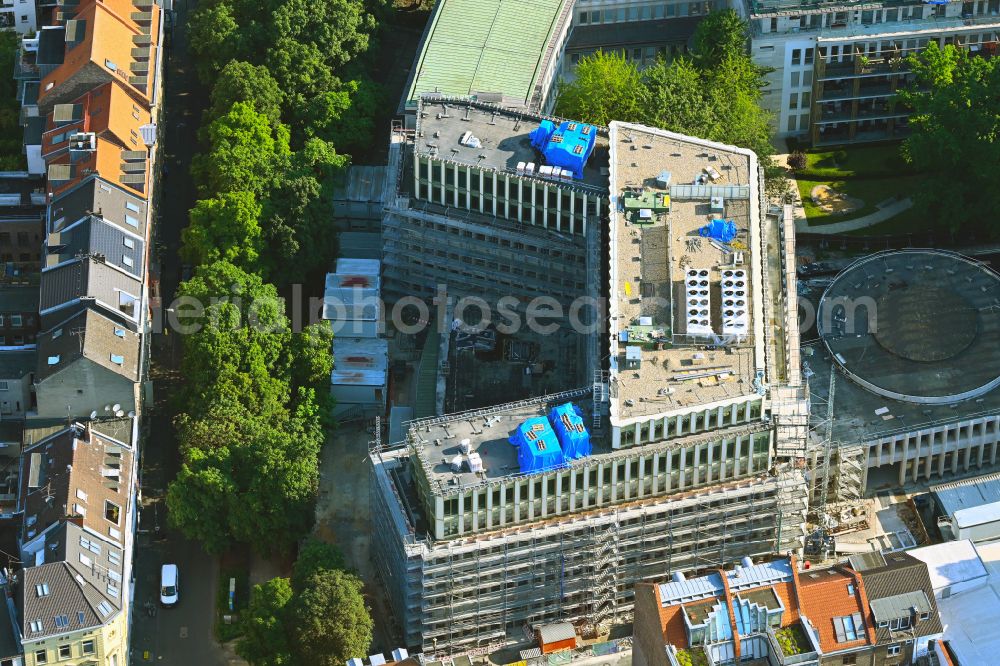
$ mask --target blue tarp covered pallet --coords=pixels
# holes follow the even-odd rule
[[[724,243],[728,243],[736,237],[737,233],[736,224],[732,221],[717,219],[711,221],[706,225],[700,228],[699,232],[700,236],[710,238]]]
[[[553,408],[550,412],[548,418],[558,439],[565,458],[569,460],[585,457],[591,454],[592,448],[589,434],[585,428],[580,408],[571,403],[566,403]]]
[[[522,473],[531,473],[562,466],[566,462],[557,437],[548,421],[544,416],[529,418],[518,427],[508,441],[519,448],[518,455],[519,468]]]
[[[543,120],[538,127],[529,134],[532,146],[543,154],[546,164],[559,167],[571,171],[575,179],[582,179],[584,167],[596,144],[597,128],[588,124],[564,120],[557,128],[552,121]]]

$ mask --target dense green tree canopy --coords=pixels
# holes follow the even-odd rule
[[[189,226],[182,231],[183,246],[181,255],[192,264],[203,264],[225,261],[247,270],[252,270],[257,264],[262,245],[261,230],[259,224],[262,209],[251,192],[224,192],[219,198],[200,200],[190,212]]]
[[[237,102],[249,102],[256,112],[264,116],[273,127],[277,127],[281,121],[281,113],[283,94],[277,82],[266,67],[260,65],[256,66],[248,62],[234,60],[226,64],[219,74],[211,91],[211,103],[208,113],[210,119],[218,118],[227,114]]]
[[[266,116],[256,111],[251,102],[236,102],[229,112],[213,121],[204,129],[209,148],[207,152],[196,157],[192,167],[200,192],[207,197],[217,193],[245,190],[259,196],[269,191],[286,168],[290,155],[288,128],[281,124],[273,126]]]
[[[301,662],[320,666],[341,666],[350,658],[365,654],[371,642],[373,624],[362,594],[362,583],[356,576],[340,570],[322,570],[310,576],[292,602],[291,609],[292,624],[291,631],[293,649]]]
[[[344,558],[337,548],[315,537],[309,537],[301,546],[294,565],[291,579],[293,588],[298,591],[304,589],[310,577],[323,570],[344,569]]]
[[[562,116],[605,125],[613,120],[636,122],[754,150],[770,176],[778,172],[772,161],[770,114],[760,107],[761,89],[766,83],[764,70],[752,62],[747,50],[747,26],[734,11],[726,10],[711,14],[700,23],[690,56],[657,63],[641,71],[622,54],[598,52],[581,60],[576,67],[575,78],[559,85],[556,112]]]
[[[981,212],[997,210],[1000,205],[1000,188],[996,187],[1000,169],[1000,60],[978,57],[948,45],[941,49],[932,41],[924,52],[909,57],[916,79],[912,89],[901,94],[901,100],[912,107],[913,113],[909,121],[912,132],[903,145],[904,156],[923,176],[914,193],[916,205],[924,208],[952,232],[972,231],[1000,237],[1000,227]]]
[[[613,120],[634,122],[641,119],[643,88],[638,70],[620,52],[598,52],[580,60],[575,69],[575,79],[560,83],[558,88],[557,111],[561,116],[606,126]]]
[[[292,658],[285,625],[286,608],[292,598],[292,590],[288,578],[275,578],[263,584],[254,586],[248,607],[240,614],[243,634],[236,646],[237,653],[253,666],[290,666],[295,663]]]
[[[747,53],[749,42],[748,26],[734,9],[727,9],[712,12],[698,23],[693,38],[692,52],[698,66],[704,70],[710,70],[728,58],[743,56]]]

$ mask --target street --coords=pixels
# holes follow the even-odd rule
[[[167,528],[165,497],[166,484],[176,475],[178,463],[177,444],[171,422],[175,403],[171,397],[184,387],[176,371],[181,353],[178,336],[159,333],[153,335],[150,377],[154,385],[154,403],[148,406],[143,426],[141,487],[142,505],[135,556],[136,580],[131,641],[132,664],[152,662],[190,666],[239,664],[216,643],[213,635],[214,615],[218,573],[217,559],[206,554],[200,545]],[[197,146],[191,135],[207,102],[207,95],[197,81],[187,50],[185,27],[192,0],[179,0],[175,5],[175,25],[164,68],[164,113],[162,117],[160,180],[155,201],[154,222],[154,254],[151,258],[151,273],[158,274],[163,304],[171,302],[180,279],[181,265],[178,256],[180,233],[196,197],[188,166]],[[159,567],[167,562],[179,565],[179,604],[172,609],[158,607]],[[146,608],[151,601],[152,613]]]

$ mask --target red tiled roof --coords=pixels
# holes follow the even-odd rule
[[[808,619],[819,635],[820,646],[824,653],[830,653],[874,643],[874,635],[868,615],[863,589],[859,576],[851,569],[844,567],[836,567],[831,569],[806,571],[797,576],[801,615]],[[865,636],[852,641],[837,642],[834,626],[834,618],[852,615],[856,613],[860,614],[865,626]]]

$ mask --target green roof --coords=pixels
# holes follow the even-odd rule
[[[566,0],[440,0],[427,30],[406,100],[407,107],[414,105],[421,94],[436,92],[447,96],[469,96],[478,93],[496,93],[529,104],[544,64],[550,37],[559,21]]]

